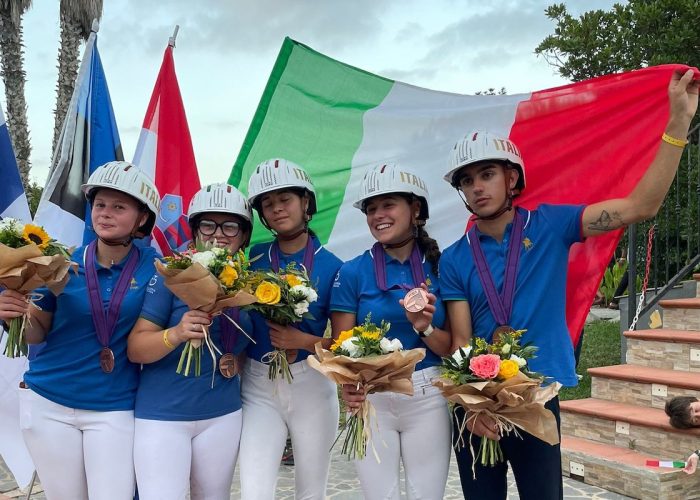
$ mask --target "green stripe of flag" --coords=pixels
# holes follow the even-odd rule
[[[363,139],[363,115],[383,102],[393,85],[393,81],[339,62],[315,51],[286,37],[240,152],[228,182],[247,193],[247,182],[251,172],[258,163],[273,157],[286,158],[304,167],[310,175],[317,191],[319,212],[315,215],[311,227],[315,230],[322,242],[326,242],[334,225],[350,174],[352,159]],[[270,240],[269,232],[256,220],[252,243]]]

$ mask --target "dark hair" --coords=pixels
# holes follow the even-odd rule
[[[418,225],[416,228],[416,242],[420,250],[423,254],[427,261],[431,263],[431,268],[436,277],[438,274],[438,264],[441,254],[437,241],[429,236],[429,235],[422,225]]]
[[[679,429],[686,429],[694,427],[690,415],[690,407],[691,403],[699,402],[698,398],[691,396],[678,396],[667,401],[665,405],[665,412],[670,418],[670,425]]]

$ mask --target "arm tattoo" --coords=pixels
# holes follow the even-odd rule
[[[604,232],[614,230],[626,226],[619,213],[615,211],[611,214],[604,210],[603,210],[599,218],[590,224],[587,229],[591,230]]]

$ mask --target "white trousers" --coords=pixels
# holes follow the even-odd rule
[[[196,421],[168,421],[135,419],[134,458],[140,500],[179,500],[187,498],[188,492],[193,500],[228,500],[239,448],[243,412],[239,410],[216,418]]]
[[[20,424],[22,433],[48,500],[132,500],[134,492],[133,444],[134,422],[133,411],[94,411],[74,409],[53,402],[28,389],[21,389],[20,394]]]
[[[376,415],[371,422],[373,435],[367,446],[367,453],[364,459],[355,463],[365,499],[371,500],[400,499],[400,464],[402,460],[405,474],[407,499],[437,500],[443,498],[448,474],[451,449],[451,424],[447,402],[438,389],[431,384],[431,379],[439,376],[437,368],[433,367],[413,373],[414,396],[392,393],[372,393],[368,398],[376,410]],[[373,445],[380,459],[378,464],[372,449]]]
[[[291,385],[281,377],[271,382],[268,378],[268,365],[252,360],[247,360],[242,378],[243,426],[240,455],[241,497],[246,500],[273,500],[278,473],[288,431],[291,437],[295,461],[295,499],[313,500],[324,499],[330,461],[329,451],[338,430],[339,409],[336,385],[302,361],[290,366],[294,378]]]

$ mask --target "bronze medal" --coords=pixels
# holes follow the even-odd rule
[[[508,325],[502,325],[495,329],[492,338],[492,343],[497,343],[501,340],[501,336],[505,334],[511,334],[515,332],[513,328]]]
[[[404,298],[404,307],[407,311],[412,312],[419,312],[423,310],[428,303],[428,298],[427,293],[424,289],[420,288],[413,288],[407,292]]]
[[[107,347],[103,347],[99,355],[100,367],[104,373],[110,373],[113,371],[115,364],[115,359],[113,351]]]
[[[219,370],[222,376],[229,379],[232,378],[239,373],[238,363],[235,356],[230,353],[226,353],[220,358],[219,363]]]

